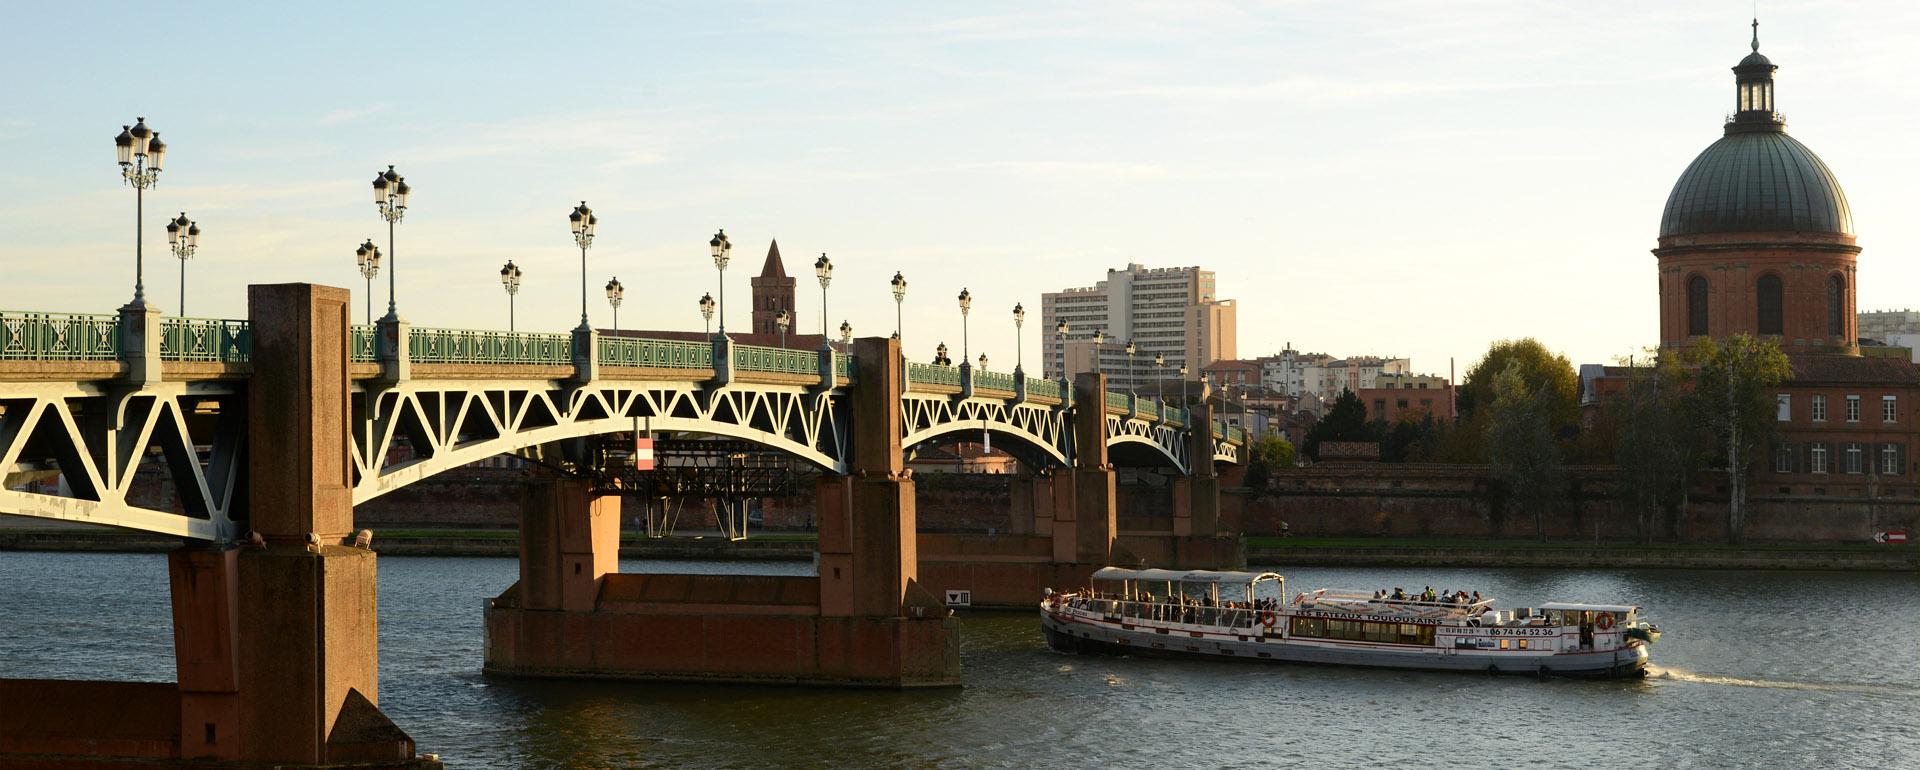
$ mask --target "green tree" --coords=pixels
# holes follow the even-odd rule
[[[1242,485],[1253,490],[1256,496],[1265,490],[1273,469],[1293,468],[1296,462],[1296,450],[1285,437],[1276,432],[1269,432],[1258,439],[1249,448],[1249,461]]]
[[[1545,390],[1553,429],[1559,437],[1569,435],[1579,421],[1579,376],[1566,356],[1551,352],[1545,345],[1531,337],[1516,340],[1501,340],[1492,344],[1485,355],[1468,370],[1458,392],[1458,408],[1463,420],[1476,417],[1478,412],[1496,399],[1495,379],[1510,366],[1517,366],[1520,379],[1529,390]]]
[[[1721,340],[1705,339],[1687,352],[1687,362],[1696,372],[1689,410],[1718,443],[1728,478],[1729,497],[1727,526],[1729,543],[1739,543],[1743,541],[1746,515],[1747,484],[1762,448],[1771,440],[1777,427],[1774,387],[1792,375],[1790,363],[1775,341],[1742,334]]]
[[[1565,497],[1566,485],[1560,445],[1553,427],[1559,397],[1551,383],[1532,384],[1527,380],[1525,364],[1511,359],[1491,382],[1492,401],[1486,405],[1486,452],[1494,475],[1505,486],[1508,501],[1532,512],[1538,539],[1545,540],[1544,524],[1546,511]]]
[[[1657,355],[1643,364],[1629,365],[1625,388],[1608,398],[1604,416],[1613,429],[1612,459],[1618,469],[1617,498],[1634,515],[1642,542],[1652,541],[1654,516],[1661,509],[1686,508],[1692,479],[1709,444],[1689,410],[1691,376],[1681,365],[1678,355]]]
[[[1351,390],[1344,390],[1333,406],[1309,431],[1301,449],[1308,458],[1318,462],[1320,445],[1329,441],[1377,441],[1378,437],[1373,427],[1367,420],[1364,404]]]

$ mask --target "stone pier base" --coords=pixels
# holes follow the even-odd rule
[[[486,672],[494,675],[561,678],[709,681],[892,688],[959,686],[958,625],[944,610],[929,606],[920,617],[822,616],[819,579],[807,577],[712,575],[635,575],[611,573],[601,577],[601,590],[591,610],[529,609],[521,606],[518,584],[490,602],[486,610]]]

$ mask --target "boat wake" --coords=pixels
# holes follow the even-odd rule
[[[1895,685],[1883,685],[1859,683],[1812,682],[1758,679],[1700,673],[1665,667],[1649,666],[1648,672],[1651,679],[1729,686],[1774,689],[1828,692],[1842,692],[1915,697],[1920,697],[1920,688]]]

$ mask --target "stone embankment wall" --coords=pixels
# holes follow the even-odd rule
[[[1279,534],[1284,521],[1292,535],[1322,537],[1421,537],[1478,539],[1533,538],[1536,526],[1534,512],[1509,505],[1485,466],[1379,464],[1292,469],[1275,473],[1264,490],[1228,489],[1222,500],[1225,526],[1252,536]],[[1920,527],[1920,499],[1753,496],[1750,500],[1746,539],[1757,542],[1861,542],[1879,531]],[[1573,468],[1569,475],[1569,499],[1541,513],[1548,540],[1631,541],[1641,538],[1641,521],[1612,497],[1615,473],[1611,468]],[[1674,543],[1724,542],[1726,538],[1726,495],[1703,488],[1684,510],[1659,512],[1648,524],[1652,541]]]

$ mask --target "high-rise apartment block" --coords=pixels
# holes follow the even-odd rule
[[[1180,365],[1189,366],[1189,377],[1197,377],[1201,369],[1216,360],[1236,357],[1235,307],[1233,301],[1216,299],[1214,272],[1194,267],[1149,269],[1131,262],[1125,269],[1107,271],[1107,277],[1094,286],[1047,293],[1042,296],[1043,368],[1045,377],[1069,376],[1097,369],[1109,375],[1117,389],[1177,377]],[[1062,320],[1070,327],[1064,343],[1055,331]],[[1096,352],[1094,333],[1105,335]],[[1155,370],[1155,355],[1163,358],[1165,365]],[[1125,349],[1130,340],[1136,349],[1130,358]]]

